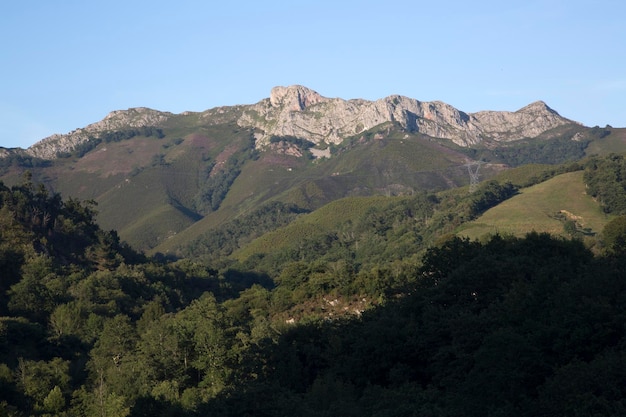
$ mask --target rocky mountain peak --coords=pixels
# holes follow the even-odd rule
[[[346,137],[355,135],[386,122],[398,123],[405,129],[437,138],[448,139],[461,146],[473,146],[485,140],[504,142],[536,137],[542,133],[555,127],[573,122],[564,118],[541,101],[534,102],[516,112],[496,111],[486,111],[475,113],[465,113],[441,101],[423,102],[400,95],[394,95],[374,101],[354,99],[327,98],[308,88],[298,85],[286,87],[274,87],[268,99],[246,108],[238,121],[239,126],[252,127],[261,132],[257,136],[257,146],[266,146],[272,136],[294,136],[306,139],[317,144],[338,144]]]
[[[112,130],[124,127],[135,127],[158,126],[174,115],[172,113],[159,111],[144,107],[138,107],[125,110],[118,110],[110,112],[102,121],[89,125],[84,129],[92,131]]]
[[[500,111],[484,111],[472,114],[490,138],[496,141],[509,141],[536,137],[545,132],[560,125],[576,123],[568,119],[564,118],[542,101],[536,101],[514,112]]]
[[[558,116],[559,115],[555,110],[551,108],[543,101],[539,100],[532,103],[522,108],[517,111],[519,113],[549,113],[554,114]]]
[[[314,104],[328,100],[315,91],[300,85],[295,85],[286,87],[278,86],[271,89],[270,96],[270,104],[274,107],[279,107],[287,109],[289,111],[300,111]]]

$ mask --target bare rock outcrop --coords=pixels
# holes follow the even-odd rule
[[[316,92],[303,86],[284,87],[278,86],[272,89],[270,95],[270,104],[274,107],[282,107],[292,111],[300,111],[314,104],[328,100],[323,97]]]
[[[408,130],[422,133],[437,138],[448,139],[461,146],[473,146],[486,139],[503,142],[535,137],[552,128],[573,122],[562,117],[542,102],[536,102],[515,112],[486,111],[475,113],[465,113],[443,102],[421,102],[398,94],[374,101],[357,99],[347,100],[336,98],[327,98],[303,86],[296,85],[288,87],[276,87],[271,91],[270,98],[248,107],[238,121],[238,125],[257,128],[262,134],[258,136],[257,146],[266,146],[272,136],[294,136],[304,138],[316,143],[335,144],[340,142],[347,136],[354,135],[386,122],[396,122]]]
[[[537,101],[526,106],[516,112],[494,111],[484,111],[471,114],[481,127],[484,134],[497,141],[509,141],[536,137],[548,130],[566,123],[572,123],[572,121],[563,118],[555,111],[549,107],[542,101]]]

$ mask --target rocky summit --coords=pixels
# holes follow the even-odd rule
[[[484,111],[476,113],[465,113],[441,101],[423,102],[403,96],[395,95],[374,101],[354,99],[327,98],[305,87],[296,85],[288,87],[275,87],[271,92],[270,98],[248,107],[238,122],[239,126],[252,126],[263,132],[259,137],[259,144],[265,144],[271,136],[293,136],[305,138],[315,143],[339,143],[347,136],[355,135],[386,122],[397,122],[409,131],[422,133],[435,138],[448,139],[461,146],[473,146],[485,140],[504,142],[536,137],[544,132],[572,121],[562,117],[540,100],[515,112],[497,111]]]
[[[257,148],[265,147],[273,137],[289,136],[304,139],[318,145],[338,144],[347,137],[356,135],[387,122],[397,123],[409,132],[417,132],[434,138],[447,139],[460,146],[468,147],[483,143],[487,145],[536,137],[561,125],[576,123],[561,116],[540,100],[514,112],[504,111],[484,111],[473,113],[466,113],[440,101],[425,102],[399,95],[393,95],[374,101],[355,99],[328,98],[304,86],[294,85],[286,87],[279,86],[272,89],[269,97],[255,104],[213,109],[201,113],[199,119],[210,124],[210,119],[218,115],[222,121],[226,117],[241,127],[254,129]],[[71,152],[78,146],[95,138],[103,133],[118,130],[147,127],[163,127],[179,118],[186,117],[193,113],[187,112],[178,115],[145,108],[113,111],[101,121],[65,134],[56,134],[44,139],[27,149],[1,150],[0,157],[19,152],[43,159],[53,159],[59,154]]]

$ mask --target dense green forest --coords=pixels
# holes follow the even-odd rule
[[[361,415],[384,416],[591,416],[626,415],[626,217],[618,216],[607,225],[593,253],[580,242],[533,232],[522,238],[495,235],[479,242],[453,237],[452,229],[517,193],[519,185],[509,182],[485,181],[474,194],[444,193],[391,198],[332,231],[320,229],[296,243],[266,255],[237,260],[229,256],[250,239],[294,220],[304,212],[297,207],[273,203],[216,230],[214,239],[204,235],[188,251],[206,247],[216,255],[178,259],[150,258],[123,244],[114,231],[103,231],[94,220],[98,208],[90,201],[66,200],[25,176],[20,186],[0,186],[0,415],[15,416],[292,416]],[[621,157],[595,158],[583,164],[590,191],[615,215],[624,214],[618,206],[609,204],[605,188],[624,193]]]
[[[608,213],[621,214],[626,214],[626,161],[623,155],[612,154],[604,158],[598,157],[593,157],[586,163],[585,168],[584,180],[588,188],[588,194],[598,199],[604,211]]]

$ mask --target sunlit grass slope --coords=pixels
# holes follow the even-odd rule
[[[473,238],[479,238],[487,234],[510,234],[521,236],[531,231],[546,232],[557,235],[568,236],[564,228],[565,220],[575,221],[578,229],[585,230],[587,234],[600,233],[609,218],[602,211],[599,206],[585,191],[585,186],[582,179],[583,175],[582,170],[570,173],[562,174],[544,182],[522,190],[519,194],[489,210],[477,219],[462,226],[457,234]]]

